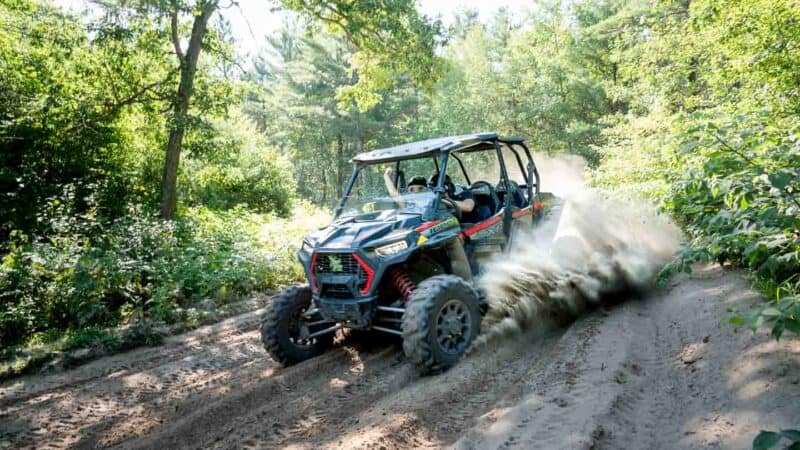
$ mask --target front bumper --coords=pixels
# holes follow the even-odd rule
[[[345,322],[350,326],[356,328],[366,328],[371,324],[375,313],[376,297],[368,297],[356,299],[345,299],[333,298],[315,297],[314,301],[323,319],[338,322]]]

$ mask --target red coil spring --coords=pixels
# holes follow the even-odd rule
[[[389,274],[391,281],[396,290],[407,300],[408,300],[413,292],[416,288],[416,285],[411,280],[406,272],[400,269],[394,267],[390,269]]]

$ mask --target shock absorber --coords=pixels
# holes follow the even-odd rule
[[[403,270],[397,267],[393,267],[389,269],[389,276],[393,286],[403,297],[407,301],[416,288],[416,286],[411,280],[408,274]]]

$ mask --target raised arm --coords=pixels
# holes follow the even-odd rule
[[[384,179],[387,190],[390,196],[398,202],[402,202],[402,197],[396,187],[394,183],[394,172],[392,168],[388,167],[384,173]]]

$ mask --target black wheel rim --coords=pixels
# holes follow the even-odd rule
[[[456,299],[452,299],[445,302],[438,312],[435,321],[435,325],[436,339],[442,351],[449,354],[459,354],[465,351],[470,339],[472,331],[472,325],[471,314],[468,307],[460,300]]]
[[[317,337],[311,338],[307,337],[315,331],[306,324],[307,320],[305,316],[307,309],[305,306],[294,310],[289,319],[288,324],[288,336],[291,343],[296,346],[306,348],[315,345],[317,341]]]

